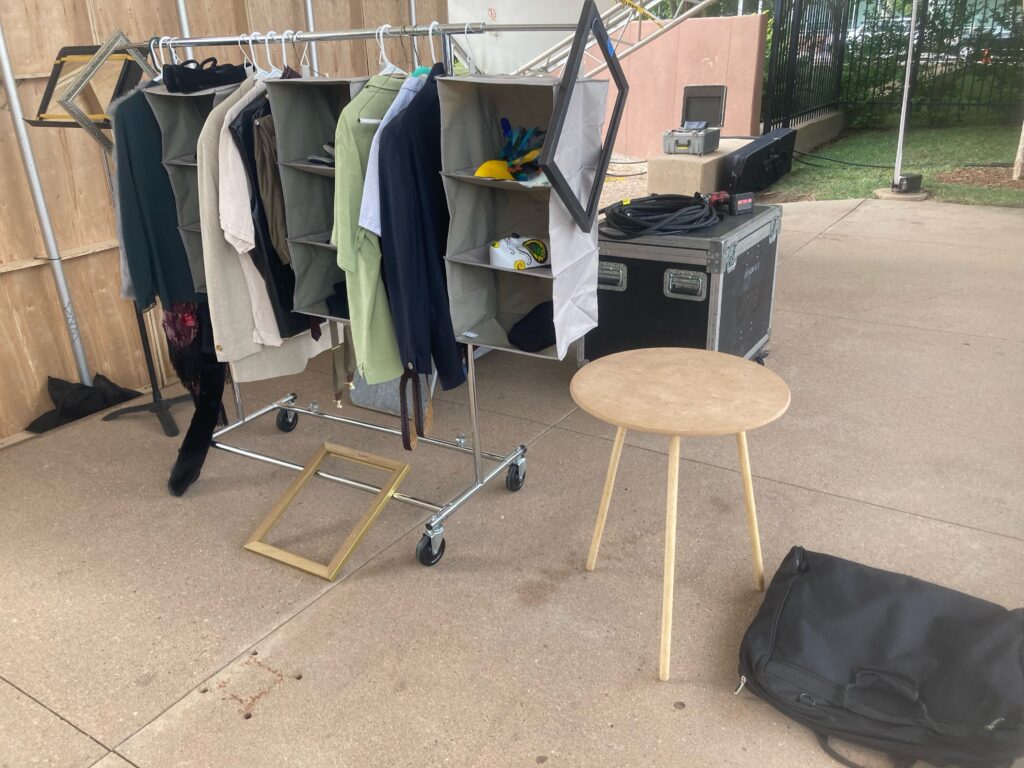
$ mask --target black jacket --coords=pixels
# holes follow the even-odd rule
[[[255,155],[255,119],[271,114],[267,96],[257,98],[240,112],[230,125],[231,134],[241,154],[248,182],[250,202],[254,225],[255,247],[251,254],[254,263],[263,277],[280,335],[284,339],[311,328],[310,317],[293,312],[293,296],[295,288],[295,276],[291,266],[282,263],[273,245],[266,213],[259,191],[258,173]],[[236,193],[222,190],[221,194]]]
[[[451,389],[465,382],[465,374],[451,322],[444,263],[449,217],[441,172],[440,112],[436,77],[444,71],[440,64],[431,69],[427,82],[405,109],[382,129],[380,145],[380,171],[383,273],[402,362],[407,371],[430,375],[432,358],[443,389]]]

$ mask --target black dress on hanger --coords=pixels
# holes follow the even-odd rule
[[[172,495],[181,496],[198,477],[209,449],[212,434],[223,413],[222,399],[227,366],[217,361],[211,323],[204,295],[196,293],[186,252],[179,232],[174,194],[162,158],[161,130],[141,88],[123,100],[114,113],[116,168],[122,241],[137,299],[141,306],[149,306],[159,297],[164,310],[163,324],[172,366],[193,397],[195,411],[168,480],[168,489]]]

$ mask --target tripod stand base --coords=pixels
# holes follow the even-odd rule
[[[117,409],[103,416],[102,421],[111,421],[125,415],[148,412],[156,415],[167,437],[176,437],[180,431],[170,411],[170,407],[178,403],[191,402],[193,398],[191,394],[185,394],[174,398],[155,400],[145,404]]]

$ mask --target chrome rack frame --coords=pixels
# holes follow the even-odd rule
[[[474,480],[470,485],[443,504],[438,504],[399,492],[394,493],[392,499],[433,513],[425,524],[425,531],[416,548],[416,556],[421,564],[429,566],[438,562],[444,554],[444,522],[489,483],[506,471],[506,488],[512,492],[520,491],[526,479],[526,446],[522,444],[504,456],[482,450],[478,422],[474,344],[467,346],[467,380],[470,429],[469,445],[462,434],[453,441],[427,437],[420,437],[419,442],[473,456]],[[277,427],[283,431],[292,431],[300,414],[386,434],[401,435],[401,430],[355,419],[324,413],[315,402],[306,407],[297,405],[297,394],[289,394],[277,401],[246,415],[243,409],[239,387],[232,376],[237,421],[216,431],[211,442],[212,447],[229,453],[294,471],[303,471],[301,465],[224,442],[223,437],[273,412],[277,414]],[[440,36],[445,67],[449,73],[453,67],[452,36],[494,32],[575,31],[577,24],[495,24],[481,23],[416,25],[413,18],[413,26],[322,32],[313,31],[292,33],[289,39],[297,43],[308,42],[314,45],[318,42],[373,39],[379,35],[390,37],[422,37],[436,34]],[[257,42],[268,36],[254,33],[246,36],[178,37],[155,38],[147,43],[131,44],[135,48],[143,49],[157,43],[173,48],[185,48],[231,45],[250,39]],[[375,494],[381,491],[380,487],[317,469],[314,475],[347,487]],[[337,355],[339,347],[338,328],[349,322],[344,319],[320,315],[329,322],[333,352]],[[340,390],[337,357],[333,364],[336,395]],[[484,459],[495,464],[485,471]],[[187,21],[182,24],[184,34],[188,34]],[[307,21],[312,22],[312,15],[307,13]]]
[[[418,442],[473,456],[474,482],[443,504],[438,504],[399,492],[394,492],[393,500],[432,512],[416,550],[417,559],[424,565],[435,565],[444,554],[444,521],[504,471],[507,471],[506,486],[512,492],[520,490],[526,478],[526,445],[521,445],[505,456],[483,450],[479,433],[474,352],[475,346],[467,344],[467,381],[470,423],[469,445],[464,435],[459,435],[454,442],[425,436],[418,438]],[[271,404],[246,415],[240,415],[238,420],[216,431],[211,442],[212,447],[236,455],[295,471],[302,471],[304,467],[296,463],[239,447],[222,441],[226,435],[271,413],[277,413],[277,428],[287,431],[293,430],[299,414],[332,422],[398,436],[403,433],[400,429],[326,413],[314,402],[305,407],[296,404],[298,395],[292,393]],[[375,494],[381,491],[379,487],[317,469],[314,475],[344,486]],[[331,319],[332,343],[337,350],[337,319]],[[484,471],[484,459],[495,462],[495,466]]]

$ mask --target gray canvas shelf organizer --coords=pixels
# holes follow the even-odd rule
[[[294,305],[297,311],[320,316],[326,313],[325,301],[334,291],[334,285],[345,280],[344,274],[338,265],[336,249],[330,242],[334,209],[334,168],[310,163],[307,157],[325,154],[324,144],[334,142],[337,123],[342,110],[361,89],[368,78],[316,78],[267,81],[267,90],[275,125],[282,190],[285,205],[287,234],[295,278]]]
[[[170,180],[177,211],[178,229],[186,252],[196,292],[201,294],[206,292],[202,239],[200,228],[198,184],[198,169],[196,159],[198,140],[206,119],[214,107],[238,86],[232,85],[221,88],[209,89],[189,94],[168,92],[164,85],[147,88],[144,92],[161,131],[162,161]]]
[[[450,215],[446,263],[451,316],[459,342],[548,358],[563,359],[570,345],[597,324],[598,228],[582,231],[553,188],[472,176],[478,166],[499,156],[501,143],[500,120],[506,117],[513,127],[547,128],[552,120],[560,82],[558,78],[478,76],[438,78],[442,126],[442,174]],[[593,188],[599,164],[608,82],[597,80],[577,81],[566,113],[556,157],[574,194],[585,199]],[[512,234],[544,240],[549,245],[550,266],[520,271],[491,267],[488,256],[489,242]],[[547,300],[554,303],[556,344],[538,353],[527,353],[508,342],[508,331],[534,307]]]

